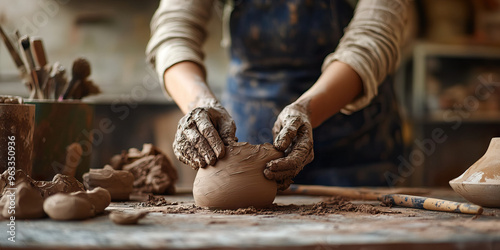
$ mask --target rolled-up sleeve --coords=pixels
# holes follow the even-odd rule
[[[354,112],[367,106],[370,102],[378,93],[378,86],[385,79],[387,75],[394,72],[399,62],[400,48],[403,41],[404,30],[406,25],[411,1],[407,0],[361,0],[357,5],[354,16],[347,28],[345,33],[336,50],[325,58],[322,69],[324,70],[330,63],[337,60],[350,65],[359,75],[363,83],[363,93],[352,102],[344,107],[341,111],[346,114]]]
[[[161,83],[163,80],[163,75],[166,70],[175,64],[184,61],[191,61],[197,63],[205,70],[203,62],[204,54],[202,50],[202,46],[207,36],[206,26],[210,18],[213,0],[162,0],[151,21],[151,37],[146,49],[146,57],[156,70]]]

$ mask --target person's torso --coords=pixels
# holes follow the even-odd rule
[[[295,98],[306,90],[314,83],[321,73],[321,66],[325,57],[334,51],[343,33],[343,28],[346,27],[352,17],[353,8],[342,0],[334,0],[330,1],[320,0],[295,0],[291,1],[251,0],[236,1],[230,20],[231,44],[230,79],[228,88],[230,93],[247,97],[268,98],[274,98],[278,96]]]

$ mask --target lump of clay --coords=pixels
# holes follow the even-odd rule
[[[484,155],[460,176],[454,179],[449,182],[450,186],[459,194],[469,201],[478,205],[489,207],[500,207],[500,137],[496,138],[492,138],[489,147]]]
[[[147,211],[131,212],[119,212],[113,211],[109,216],[110,220],[114,222],[115,224],[126,225],[132,225],[137,224],[139,220],[147,215],[148,213]]]
[[[109,191],[112,200],[128,200],[130,194],[133,190],[134,177],[133,174],[128,171],[122,170],[114,170],[110,165],[106,165],[103,169],[92,169],[87,173],[83,175],[84,184],[87,189],[91,190],[97,187],[101,187]]]
[[[80,220],[93,217],[103,212],[106,207],[111,203],[111,196],[107,190],[99,187],[91,191],[80,191],[69,194],[59,193],[47,198],[43,204],[43,209],[49,217],[55,220]]]
[[[23,170],[19,169],[17,169],[14,174],[15,184],[14,186],[10,185],[11,182],[7,179],[10,175],[7,169],[0,176],[0,193],[4,196],[9,187],[10,188],[14,188],[21,184],[25,182],[29,183],[33,183],[34,182],[32,178],[27,175]]]
[[[103,213],[106,207],[108,207],[111,202],[111,196],[109,192],[105,189],[100,187],[97,187],[93,189],[94,190],[84,192],[84,191],[75,192],[71,194],[71,195],[79,197],[86,199],[92,204],[94,205],[96,215],[99,214]]]
[[[124,152],[120,155],[113,156],[110,161],[110,165],[117,170],[126,170],[130,172],[134,175],[134,192],[139,193],[168,194],[175,194],[175,183],[178,178],[176,169],[173,166],[167,157],[159,150],[151,144],[144,144],[141,152],[135,148],[128,149],[128,152]]]
[[[39,189],[43,197],[46,198],[54,194],[59,193],[68,193],[80,191],[85,191],[84,185],[80,182],[73,176],[68,176],[60,174],[56,174],[51,181],[33,181],[34,185]]]
[[[15,187],[23,183],[30,183],[39,191],[43,198],[46,198],[51,195],[58,193],[68,193],[85,190],[84,185],[80,182],[74,177],[58,174],[54,176],[52,181],[35,181],[22,170],[18,169],[15,173],[15,186],[10,186],[8,180],[9,173],[6,170],[0,177],[0,192],[3,196],[7,189]]]
[[[253,145],[246,143],[237,143],[226,147],[226,156],[222,159],[218,160],[215,166],[209,166],[199,169],[194,182],[193,193],[196,205],[203,207],[226,209],[234,209],[250,207],[261,208],[271,205],[277,193],[277,185],[275,181],[266,179],[263,173],[266,163],[277,158],[283,157],[283,153],[276,150],[271,144],[267,143],[260,145]]]
[[[43,205],[44,199],[38,190],[30,183],[26,182],[21,182],[15,189],[11,189],[7,190],[0,200],[0,207],[4,207],[1,210],[1,215],[5,218],[9,218],[10,216],[14,216],[19,219],[31,219],[42,218],[45,214],[43,210]]]

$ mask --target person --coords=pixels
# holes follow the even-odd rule
[[[152,35],[146,50],[147,58],[155,68],[167,92],[185,115],[179,122],[173,147],[176,158],[196,169],[213,165],[225,155],[225,146],[240,140],[255,144],[270,142],[279,150],[285,152],[284,157],[268,162],[264,171],[266,178],[277,181],[280,190],[284,190],[292,183],[350,186],[359,185],[385,185],[384,172],[393,169],[397,164],[397,156],[403,152],[399,116],[390,73],[394,72],[398,62],[410,1],[406,0],[360,0],[355,7],[344,0],[318,1],[308,0],[273,1],[263,0],[248,0],[226,1],[223,14],[223,41],[230,49],[230,62],[226,88],[220,102],[206,83],[206,69],[203,63],[204,54],[202,46],[207,34],[206,25],[211,15],[213,0],[162,0],[151,22]]]

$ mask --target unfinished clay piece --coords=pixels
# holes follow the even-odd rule
[[[72,143],[67,147],[66,151],[66,155],[65,164],[61,172],[61,174],[75,177],[77,167],[81,161],[81,159],[83,152],[82,146],[78,143]]]
[[[199,169],[194,182],[193,193],[196,205],[203,207],[226,209],[233,209],[249,207],[261,208],[271,205],[276,195],[277,189],[277,182],[266,179],[263,173],[266,163],[277,158],[283,157],[283,153],[276,150],[271,144],[267,143],[259,145],[252,145],[248,143],[242,142],[226,147],[226,156],[222,159],[218,160],[215,166],[209,166]]]
[[[476,162],[460,176],[450,181],[450,186],[459,194],[469,201],[476,204],[487,207],[500,207],[500,137],[492,138],[492,139],[486,153]]]
[[[133,174],[128,171],[122,170],[114,170],[110,165],[106,165],[103,169],[90,169],[90,172],[83,175],[84,184],[87,189],[91,190],[97,187],[101,187],[109,191],[112,200],[129,200],[129,196],[133,189],[134,178]]]
[[[55,220],[79,220],[93,217],[103,212],[105,208],[111,203],[111,197],[108,191],[105,189],[98,187],[91,191],[81,191],[68,194],[59,193],[49,197],[45,201],[42,208],[49,217]]]
[[[19,219],[31,219],[42,218],[45,214],[42,207],[44,199],[36,188],[31,185],[33,184],[26,182],[21,182],[15,189],[11,189],[7,190],[4,196],[0,199],[0,207],[4,207],[1,210],[2,214],[1,215],[5,218],[9,218],[10,216],[14,216]]]
[[[116,224],[125,225],[132,225],[137,224],[140,219],[145,217],[148,213],[148,211],[128,212],[121,212],[113,211],[109,216],[110,220],[112,221]]]
[[[47,198],[47,197],[57,193],[69,193],[79,191],[84,191],[85,189],[82,183],[79,182],[75,177],[67,176],[59,174],[55,175],[52,181],[35,181],[22,170],[19,169],[15,171],[15,186],[13,187],[9,185],[8,177],[10,172],[6,171],[0,175],[0,194],[4,196],[8,188],[13,188],[23,183],[29,183],[33,185],[39,191],[43,198]]]
[[[113,156],[110,163],[113,168],[117,170],[126,170],[132,173],[135,179],[134,184],[134,192],[139,193],[168,194],[175,194],[175,183],[178,178],[176,169],[173,166],[167,157],[159,150],[151,144],[144,144],[141,152],[135,148],[128,149],[128,152],[124,152],[120,155]]]
[[[80,191],[85,191],[84,185],[80,182],[73,176],[68,176],[60,174],[56,174],[51,181],[33,181],[34,185],[39,189],[43,197],[46,198],[54,194],[59,193],[68,193]]]

